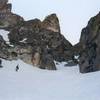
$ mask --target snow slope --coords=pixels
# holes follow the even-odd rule
[[[26,64],[20,60],[16,61],[7,61],[3,60],[3,64],[2,64],[4,67],[0,69],[0,90],[1,88],[0,95],[0,100],[100,100],[100,80],[99,75],[100,77],[100,72],[96,72],[87,74],[80,74],[78,71],[78,66],[70,67],[64,67],[63,64],[65,63],[59,63],[61,64],[57,65],[58,70],[56,71],[51,71],[39,69],[37,68]],[[17,73],[15,70],[17,64],[19,64],[19,70]]]

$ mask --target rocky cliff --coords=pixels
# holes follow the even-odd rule
[[[19,52],[19,58],[21,57],[22,60],[26,60],[25,62],[35,65],[39,66],[41,68],[46,69],[44,68],[51,69],[56,69],[55,67],[54,60],[59,61],[65,61],[72,60],[72,53],[69,53],[72,47],[71,43],[68,42],[60,32],[59,20],[55,14],[51,14],[45,18],[43,22],[42,23],[39,19],[35,19],[33,20],[20,22],[20,24],[15,26],[10,32],[8,36],[9,36],[10,43],[15,46],[13,51],[11,52],[15,52],[17,55]],[[32,49],[28,49],[28,54],[24,53],[23,50],[20,49],[24,48],[26,47],[26,48],[30,47]],[[17,45],[17,50],[15,50],[15,48]],[[27,60],[27,58],[28,58],[30,59]],[[46,25],[48,26],[45,26]]]
[[[9,44],[7,44],[5,40],[0,35],[1,39],[0,46],[1,46],[0,53],[0,57],[8,60],[12,60],[21,59],[25,62],[29,64],[35,65],[38,67],[43,69],[56,70],[56,67],[54,61],[67,61],[72,60],[73,53],[71,51],[72,46],[70,42],[66,40],[64,36],[61,34],[60,29],[59,20],[55,13],[48,16],[42,21],[38,20],[40,19],[35,19],[27,21],[24,21],[24,19],[18,15],[12,13],[11,10],[11,4],[6,3],[9,1],[5,0],[4,1],[0,0],[3,2],[0,2],[2,6],[0,10],[3,13],[3,17],[0,18],[0,22],[2,23],[0,27],[9,31],[8,38],[9,36]],[[3,10],[6,9],[6,12]],[[1,12],[0,14],[2,16]],[[10,5],[9,7],[7,6]]]
[[[96,71],[100,70],[100,13],[90,19],[90,21],[89,21],[87,26],[82,30],[80,40],[80,44],[79,42],[80,46],[80,63],[79,61],[80,72],[84,73]]]

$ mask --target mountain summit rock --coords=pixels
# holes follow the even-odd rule
[[[59,32],[60,34],[60,29],[59,20],[56,14],[52,14],[48,16],[47,16],[42,23],[42,26],[46,29],[56,32]]]

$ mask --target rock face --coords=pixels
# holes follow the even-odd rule
[[[81,54],[80,56],[80,60],[79,64],[80,68],[80,72],[84,73],[96,71],[100,70],[100,13],[98,14],[94,17],[92,17],[88,23],[87,27],[82,30],[80,41],[80,44],[82,48],[82,50],[80,54]]]
[[[73,53],[71,51],[72,46],[71,43],[68,42],[61,33],[60,31],[60,27],[58,18],[55,13],[48,16],[42,21],[38,20],[40,19],[35,19],[27,21],[24,21],[24,19],[18,15],[12,13],[11,11],[12,5],[8,3],[8,0],[0,0],[0,27],[1,29],[5,29],[9,31],[9,33],[8,35],[10,44],[7,44],[2,37],[1,35],[0,38],[0,48],[1,46],[0,53],[0,58],[6,59],[9,60],[13,60],[20,59],[29,64],[31,64],[43,69],[56,70],[56,67],[54,61],[67,61],[72,60]]]
[[[52,15],[47,16],[43,22],[42,23],[42,28],[53,31],[54,32],[59,32],[60,34],[60,29],[58,17],[57,18],[56,14],[50,14]]]
[[[10,27],[13,27],[15,25],[18,24],[20,21],[23,21],[23,18],[15,14],[14,14],[11,12],[12,6],[10,3],[8,3],[8,0],[0,0],[0,28],[8,28],[9,29]],[[9,28],[8,27],[9,27]]]
[[[16,27],[12,29],[9,34],[9,39],[11,44],[15,46],[17,45],[24,46],[30,46],[31,48],[31,52],[30,50],[31,56],[29,57],[32,57],[30,62],[39,67],[39,68],[48,69],[56,69],[54,62],[54,60],[59,61],[67,61],[72,59],[72,54],[70,53],[69,55],[70,50],[72,47],[72,46],[64,37],[60,32],[59,20],[58,19],[56,15],[57,14],[51,14],[42,22],[38,19],[36,19],[28,21],[24,21],[20,23],[21,24],[14,26]]]

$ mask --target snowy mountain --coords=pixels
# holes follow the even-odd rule
[[[92,18],[91,19],[88,24],[87,27],[82,30],[82,33],[81,38],[79,43],[74,46],[67,40],[65,38],[61,33],[60,29],[59,20],[55,13],[48,16],[42,21],[38,19],[34,19],[26,21],[21,17],[18,15],[12,13],[11,10],[11,4],[8,3],[8,0],[1,0],[0,5],[1,9],[0,10],[0,28],[8,30],[9,31],[1,30],[0,31],[0,90],[1,88],[0,95],[0,100],[99,100],[100,96],[100,77],[99,79],[100,73],[100,66],[99,62],[100,60],[100,44],[99,46],[100,40],[100,13],[96,16]],[[86,73],[88,72],[92,72],[94,73],[82,74],[81,73]],[[94,72],[94,71],[98,71],[99,72]],[[80,72],[79,71],[80,68]]]

